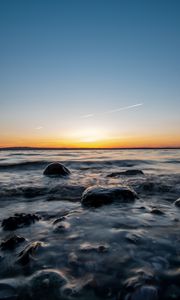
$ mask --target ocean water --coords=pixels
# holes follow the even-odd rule
[[[180,196],[180,150],[52,150],[0,151],[0,219],[1,223],[0,232],[1,247],[0,252],[0,299],[81,299],[85,300],[96,299],[128,300],[155,299],[180,299],[180,237],[179,233],[180,217],[180,209],[173,204]],[[97,185],[108,187],[117,186],[124,186],[133,188],[139,197],[135,202],[130,204],[117,202],[97,208],[83,207],[81,203],[81,195],[86,188]],[[35,214],[39,217],[31,223],[23,224],[18,228],[8,229],[3,227],[3,221],[12,216],[16,213]],[[44,176],[43,171],[48,164],[55,161],[64,164],[72,173],[66,178]],[[143,174],[129,176],[121,175],[114,177],[107,176],[115,172],[134,170],[143,170]],[[3,243],[15,235],[25,239],[9,248],[3,248]]]

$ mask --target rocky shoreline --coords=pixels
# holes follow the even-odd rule
[[[179,198],[165,204],[159,196],[156,205],[144,201],[144,194],[158,188],[146,182],[135,190],[131,187],[123,184],[106,186],[96,185],[86,188],[79,189],[76,199],[63,200],[51,199],[50,205],[44,212],[40,210],[35,212],[30,211],[24,212],[18,211],[2,219],[1,226],[0,261],[1,270],[0,274],[0,299],[19,300],[53,299],[57,300],[80,299],[87,300],[91,299],[134,300],[176,300],[180,299],[179,281],[180,277],[180,266],[179,211]],[[65,166],[56,163],[53,174],[53,164],[44,172],[53,182],[57,176],[69,178],[73,172],[68,170]],[[111,174],[107,178],[123,176],[127,177],[145,176],[143,171],[134,169],[127,171]],[[71,189],[66,189],[64,195],[67,199]],[[44,203],[39,200],[39,207],[43,207]],[[53,206],[57,202],[57,209]],[[46,171],[50,169],[50,174]],[[64,205],[65,209],[60,205]]]

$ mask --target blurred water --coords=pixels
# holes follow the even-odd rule
[[[53,299],[105,299],[127,299],[123,283],[141,270],[146,273],[151,272],[155,282],[162,294],[161,299],[166,299],[163,290],[169,295],[169,286],[173,285],[173,294],[179,295],[176,275],[168,275],[170,271],[179,274],[180,262],[179,216],[180,210],[173,204],[176,199],[180,197],[180,150],[51,150],[47,151],[30,150],[26,151],[0,151],[0,221],[17,213],[38,213],[42,220],[29,226],[23,227],[11,232],[0,229],[1,240],[5,239],[14,234],[22,235],[26,240],[23,244],[18,246],[12,251],[0,251],[0,289],[4,298],[15,293],[11,299],[46,299],[50,299],[47,293],[43,294],[44,286],[40,287],[36,295],[30,292],[35,287],[32,279],[39,271],[48,270],[61,271],[67,277],[68,285],[55,295]],[[91,185],[116,186],[124,185],[134,188],[140,198],[133,204],[120,204],[116,203],[95,209],[85,209],[80,203],[82,192]],[[50,178],[43,175],[44,167],[54,161],[59,161],[71,170],[71,175],[67,178]],[[19,254],[26,246],[38,241],[42,242],[41,246],[30,259],[29,263],[24,266],[17,263]],[[107,177],[110,173],[124,171],[134,169],[142,170],[144,175],[129,176]],[[64,230],[58,229],[54,223],[60,216],[64,216]],[[161,210],[163,214],[159,215],[151,213],[153,208]],[[99,251],[99,246],[103,246],[104,252]],[[166,280],[172,281],[168,285]],[[51,289],[56,289],[55,284]],[[89,286],[86,282],[91,282]],[[42,294],[41,298],[38,293]]]

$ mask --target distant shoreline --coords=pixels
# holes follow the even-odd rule
[[[36,150],[56,150],[92,150],[180,150],[180,147],[131,147],[109,148],[75,148],[71,148],[55,147],[57,148],[49,147],[0,147],[0,151],[8,150],[17,151],[22,150],[24,151],[29,150],[27,151]]]

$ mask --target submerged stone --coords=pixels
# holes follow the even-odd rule
[[[30,225],[36,221],[40,220],[40,217],[36,214],[29,214],[21,213],[17,213],[13,216],[3,220],[2,222],[2,226],[4,230],[15,230],[24,226]]]
[[[67,231],[70,227],[70,223],[65,221],[60,222],[56,223],[59,224],[54,228],[54,232],[57,233],[63,233]]]
[[[176,206],[180,208],[180,198],[179,198],[174,202],[175,206]]]
[[[4,250],[12,250],[20,243],[24,242],[25,240],[25,238],[15,235],[12,236],[8,238],[3,241],[2,242],[0,246],[1,249]]]
[[[137,170],[133,169],[135,170],[128,170],[120,172],[114,172],[106,176],[109,177],[117,177],[122,175],[125,176],[131,176],[140,175],[144,175],[143,171],[141,170]]]
[[[126,203],[132,203],[138,197],[134,190],[131,189],[127,187],[113,187],[109,188],[98,186],[93,186],[88,188],[87,188],[82,195],[81,201],[83,205],[87,206],[98,207],[102,205],[109,204],[113,202]]]
[[[40,242],[35,242],[31,243],[32,244],[26,246],[24,250],[20,252],[19,257],[17,261],[19,263],[23,265],[24,265],[28,264],[30,260],[34,257],[36,252],[41,245],[42,247],[42,243]]]
[[[35,273],[32,278],[30,282],[30,291],[31,299],[36,299],[41,300],[39,299],[47,300],[52,299],[54,300],[59,299],[57,300],[62,299],[61,294],[61,287],[65,285],[68,282],[64,274],[60,271],[58,271],[50,269],[45,269],[47,270],[42,270]]]
[[[80,245],[80,250],[84,252],[89,252],[93,251],[101,253],[107,252],[109,248],[110,247],[106,244],[97,244],[86,242]]]
[[[157,208],[153,208],[151,211],[152,214],[159,215],[164,215],[164,212],[161,210]]]
[[[155,286],[149,285],[145,285],[138,288],[135,290],[130,298],[132,300],[158,300],[158,290]]]
[[[43,173],[44,175],[51,176],[51,175],[58,176],[66,176],[70,174],[70,172],[65,166],[60,163],[56,162],[49,164],[45,169]]]

